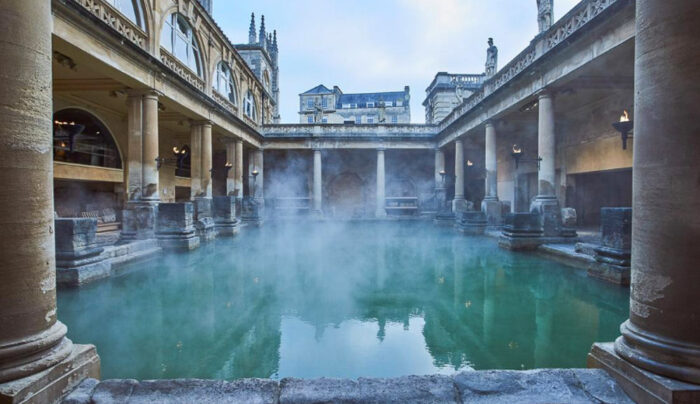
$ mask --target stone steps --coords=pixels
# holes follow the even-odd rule
[[[617,384],[605,371],[598,369],[542,369],[526,371],[468,371],[453,375],[409,376],[387,379],[306,379],[286,378],[280,381],[268,379],[244,379],[231,381],[188,379],[143,381],[129,380],[110,380],[99,382],[93,379],[87,379],[63,401],[64,404],[115,403],[264,403],[278,404],[323,403],[492,403],[611,403],[620,404],[633,403]]]

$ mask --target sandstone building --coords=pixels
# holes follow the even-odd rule
[[[323,85],[319,85],[299,95],[300,101],[300,123],[304,124],[317,123],[392,124],[410,124],[410,90],[407,85],[403,91],[372,93],[344,93],[337,85],[331,90]]]

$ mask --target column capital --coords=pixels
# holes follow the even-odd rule
[[[212,121],[208,120],[190,120],[190,125],[193,126],[203,126],[201,127],[209,126],[209,127],[213,126]]]
[[[385,146],[381,146],[376,148],[377,152],[383,152],[387,149],[386,148]]]
[[[489,119],[484,122],[486,128],[491,127],[493,128],[495,125],[495,120],[491,119]]]
[[[539,99],[548,98],[552,98],[553,96],[553,90],[547,87],[543,87],[535,92],[534,95]]]
[[[157,90],[148,88],[145,89],[141,88],[134,89],[130,89],[126,90],[127,98],[139,97],[158,98],[164,95],[163,93]]]

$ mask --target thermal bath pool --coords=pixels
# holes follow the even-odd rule
[[[585,367],[587,353],[593,341],[611,341],[619,334],[618,327],[628,316],[628,290],[585,277],[585,273],[530,255],[500,250],[493,239],[464,237],[447,228],[437,228],[428,222],[416,223],[298,224],[281,225],[269,224],[260,229],[246,228],[237,239],[219,239],[191,253],[168,254],[148,263],[132,266],[122,275],[79,289],[58,291],[59,318],[68,326],[69,336],[74,342],[95,344],[102,359],[102,378],[206,378],[229,379],[248,377],[387,377],[412,374],[452,373],[466,369],[524,369],[548,367]]]

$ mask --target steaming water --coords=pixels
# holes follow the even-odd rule
[[[628,312],[628,290],[587,278],[583,272],[532,256],[499,250],[494,239],[464,237],[426,223],[365,223],[344,225],[322,224],[269,225],[261,229],[248,228],[236,239],[219,239],[193,252],[169,255],[134,267],[123,275],[77,290],[59,291],[59,318],[68,325],[70,338],[79,343],[95,343],[102,360],[102,378],[211,378],[230,379],[246,377],[387,377],[411,374],[450,373],[466,369],[558,367],[583,367],[592,342],[613,340]]]

